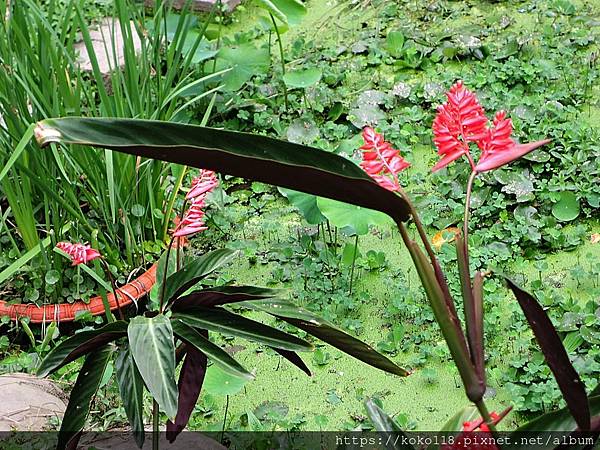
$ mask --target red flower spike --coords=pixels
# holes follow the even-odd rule
[[[499,111],[494,118],[493,127],[489,129],[485,137],[477,143],[483,151],[478,163],[474,169],[478,172],[484,172],[498,168],[519,158],[550,141],[548,139],[526,144],[518,144],[513,140],[511,136],[513,128],[511,119],[507,119],[504,111]]]
[[[81,264],[87,264],[87,262],[91,261],[97,258],[101,257],[101,254],[96,250],[87,245],[76,243],[75,244],[67,242],[60,242],[56,244],[56,248],[57,248],[68,254],[71,260],[73,266]]]
[[[462,430],[456,437],[452,444],[444,444],[439,448],[442,450],[457,450],[461,449],[482,450],[498,450],[498,448],[493,441],[493,437],[487,424],[481,418],[477,420],[464,422]],[[499,415],[493,411],[490,416],[494,424],[498,423],[506,414],[504,413]]]
[[[392,191],[396,191],[400,190],[400,185],[398,181],[397,174],[410,166],[410,164],[404,160],[399,151],[393,148],[392,145],[384,140],[383,136],[370,127],[366,127],[362,133],[365,144],[359,148],[363,151],[363,160],[359,165],[382,187]]]
[[[204,221],[204,209],[206,196],[218,185],[218,181],[214,172],[203,169],[198,177],[194,178],[192,182],[192,186],[187,194],[186,199],[191,199],[192,203],[180,222],[176,222],[176,226],[172,236],[177,237],[184,237],[206,230],[207,228]]]
[[[212,191],[218,184],[218,180],[216,176],[215,172],[208,170],[202,169],[199,176],[194,178],[192,181],[192,185],[189,191],[186,196],[186,200],[190,200],[208,192]]]
[[[440,106],[433,123],[434,142],[442,158],[431,170],[435,172],[446,166],[463,155],[469,152],[468,142],[477,142],[487,134],[487,119],[483,109],[474,93],[465,88],[462,81],[458,81],[451,88],[447,94],[447,102]]]

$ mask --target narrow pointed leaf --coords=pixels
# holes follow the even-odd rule
[[[67,339],[54,348],[43,360],[37,372],[37,376],[44,377],[61,367],[77,359],[85,354],[93,351],[105,344],[126,336],[127,334],[127,323],[123,321],[117,321],[108,324],[96,330],[83,331],[78,333]]]
[[[196,291],[179,298],[173,303],[172,310],[175,312],[183,312],[187,309],[193,308],[198,306],[205,307],[210,307],[250,300],[256,300],[280,296],[286,291],[281,289],[273,289],[250,286],[219,286],[221,287],[208,288],[200,291]]]
[[[480,377],[483,370],[483,366],[477,365],[482,363],[482,358],[478,357],[483,351],[482,333],[477,329],[479,324],[476,318],[476,309],[472,283],[469,274],[469,259],[464,246],[464,240],[461,232],[457,232],[455,238],[455,243],[457,254],[457,264],[460,277],[460,281],[464,308],[464,315],[466,331],[466,336],[471,359]]]
[[[168,277],[166,281],[164,296],[164,302],[168,303],[207,276],[215,270],[231,261],[236,256],[237,251],[226,249],[219,249],[205,254],[196,259],[178,271]]]
[[[172,316],[173,319],[178,319],[192,327],[199,328],[239,337],[266,345],[293,351],[311,351],[313,348],[311,344],[301,339],[271,327],[225,310],[221,308],[203,308],[197,307],[188,310],[184,313],[177,313]]]
[[[120,351],[115,363],[116,374],[120,395],[136,442],[139,448],[142,448],[145,438],[143,415],[143,396],[144,384],[128,346],[124,346]]]
[[[213,362],[221,367],[225,371],[237,376],[253,380],[254,376],[245,369],[234,359],[226,352],[221,348],[211,342],[205,335],[204,330],[198,330],[177,319],[173,319],[171,322],[174,334],[186,343],[207,355]]]
[[[249,308],[266,312],[296,327],[346,353],[372,366],[393,374],[405,377],[411,373],[400,367],[365,343],[340,330],[309,311],[298,307],[289,301],[280,299],[247,301],[243,305]]]
[[[167,423],[166,436],[170,443],[174,442],[179,433],[181,433],[187,424],[196,404],[201,391],[207,367],[207,358],[205,354],[192,346],[190,346],[185,357],[178,382],[179,402],[177,414],[174,422],[168,421]],[[205,339],[209,336],[205,330]]]
[[[572,364],[560,338],[549,317],[532,295],[525,291],[511,280],[505,277],[508,285],[516,297],[533,332],[549,367],[554,375],[568,408],[582,431],[590,430],[590,409],[584,385]]]
[[[79,437],[89,413],[91,403],[100,385],[108,361],[113,351],[107,344],[101,347],[98,347],[87,356],[78,376],[69,398],[69,402],[65,411],[58,437],[57,449],[76,448]]]
[[[298,354],[294,352],[286,350],[279,349],[274,347],[271,348],[291,363],[297,367],[309,376],[313,376],[310,370]]]
[[[391,417],[386,413],[371,399],[367,399],[365,403],[366,410],[369,417],[375,428],[379,432],[388,433],[391,438],[389,442],[385,442],[385,448],[401,450],[414,450],[414,447],[409,444],[403,444],[401,439],[396,439],[396,437],[404,437],[405,433]]]
[[[476,371],[471,361],[467,346],[465,337],[459,322],[449,311],[445,297],[432,268],[426,257],[415,242],[407,242],[408,248],[428,298],[435,317],[463,381],[468,398],[474,402],[481,400],[485,390],[481,381],[477,376]]]
[[[173,333],[170,322],[163,314],[151,318],[140,316],[134,317],[129,324],[128,331],[129,342],[133,358],[146,386],[161,408],[169,418],[175,418],[177,411],[177,401],[178,397],[175,379],[175,353]]]
[[[60,119],[49,119],[39,122],[34,133],[38,142],[42,147],[52,142],[67,144],[84,144],[77,151],[89,151],[87,146],[106,148],[130,154],[201,168],[205,168],[228,174],[334,199],[381,211],[389,215],[396,221],[406,221],[409,217],[408,204],[403,198],[381,187],[353,162],[337,155],[317,149],[261,136],[175,123],[127,119],[64,118]]]

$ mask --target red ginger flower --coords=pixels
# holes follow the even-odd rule
[[[181,221],[177,224],[173,234],[174,237],[179,237],[188,236],[207,229],[204,220],[205,213],[203,209],[205,206],[205,197],[218,185],[218,181],[214,172],[206,170],[202,170],[200,176],[196,177],[192,182],[192,187],[185,198],[193,200],[189,208],[185,213]]]
[[[189,191],[186,196],[186,199],[189,200],[211,191],[218,185],[218,180],[216,176],[215,172],[208,170],[202,169],[199,176],[194,178],[192,181],[192,185]]]
[[[101,254],[96,250],[87,245],[76,243],[75,244],[67,242],[60,242],[56,244],[56,248],[57,248],[68,254],[72,261],[73,266],[86,263],[95,259],[101,257]]]
[[[488,130],[486,134],[478,143],[482,151],[479,161],[475,168],[476,172],[483,172],[495,169],[515,160],[528,153],[536,148],[551,141],[549,140],[543,140],[526,144],[518,144],[511,138],[513,128],[511,119],[507,119],[504,111],[497,112],[493,122],[493,127]]]
[[[513,129],[511,120],[506,118],[506,113],[502,111],[496,113],[492,127],[488,128],[485,114],[474,93],[465,88],[462,81],[458,81],[447,93],[448,101],[439,107],[433,123],[434,142],[442,159],[432,168],[434,172],[446,166],[463,155],[468,155],[475,171],[484,172],[500,167],[519,158],[540,146],[551,141],[543,140],[526,144],[517,144],[511,137]],[[477,165],[473,164],[469,149],[469,142],[476,142],[482,151],[481,157]]]
[[[433,167],[432,171],[436,171],[446,166],[463,155],[469,152],[468,143],[480,140],[487,134],[487,119],[483,109],[474,93],[465,88],[462,81],[458,81],[451,88],[447,94],[447,102],[440,106],[433,123],[434,142],[442,159]]]
[[[393,148],[391,144],[385,141],[382,135],[378,133],[371,127],[366,127],[362,133],[365,144],[359,148],[363,151],[363,160],[360,165],[378,184],[386,189],[393,191],[401,190],[397,175],[399,173],[411,165],[404,160],[400,154],[399,150]]]
[[[462,431],[457,435],[452,444],[444,444],[439,448],[442,450],[457,450],[461,449],[480,450],[498,450],[498,448],[495,444],[492,435],[488,426],[482,419],[471,421],[467,421],[463,423]],[[501,420],[503,416],[499,415],[493,411],[490,415],[493,422],[496,423]]]

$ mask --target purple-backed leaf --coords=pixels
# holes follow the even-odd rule
[[[507,277],[504,278],[517,299],[544,355],[545,359],[555,378],[566,402],[569,410],[580,429],[585,431],[590,429],[590,408],[584,385],[574,368],[563,345],[561,340],[549,317],[533,296],[524,290]]]
[[[296,352],[280,349],[274,347],[270,347],[275,351],[294,365],[296,366],[309,376],[313,376],[309,369],[304,362]]]
[[[172,443],[186,426],[193,410],[199,397],[206,371],[207,365],[207,356],[192,346],[188,344],[187,351],[181,371],[178,383],[179,393],[178,408],[174,423],[169,420],[167,423],[166,438]],[[208,339],[208,333],[204,331],[204,337]]]
[[[481,160],[475,167],[475,171],[480,172],[486,172],[500,167],[520,158],[530,152],[541,146],[551,142],[550,138],[538,141],[524,144],[515,144],[510,150],[504,151],[499,151],[491,154]]]
[[[193,292],[179,298],[173,303],[172,310],[176,312],[181,312],[194,307],[210,307],[250,300],[259,300],[281,296],[285,290],[279,289],[274,289],[251,286],[220,286]]]
[[[475,274],[473,282],[474,315],[474,341],[476,342],[476,346],[473,350],[474,362],[476,368],[485,386],[486,381],[485,374],[484,338],[484,323],[483,300],[483,285],[484,277],[482,273],[478,271]]]

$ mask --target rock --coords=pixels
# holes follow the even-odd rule
[[[108,17],[99,24],[97,29],[90,30],[90,36],[100,71],[103,75],[107,75],[114,69],[123,67],[125,63],[124,48],[124,39],[119,20],[114,18]],[[81,70],[89,72],[93,70],[89,54],[85,43],[82,41],[75,44],[74,48],[79,55],[78,60]],[[131,35],[136,55],[141,51],[141,41],[137,30],[132,20],[130,24]]]
[[[202,11],[206,12],[211,11],[214,6],[220,1],[218,0],[191,0],[191,9],[197,11]],[[226,12],[230,12],[234,10],[241,2],[241,0],[220,0]],[[188,0],[175,0],[173,3],[173,8],[181,10],[185,6]],[[153,7],[155,4],[155,0],[145,0],[145,5],[148,7]]]
[[[23,431],[40,431],[48,429],[48,421],[52,418],[61,418],[64,413],[68,401],[66,396],[60,388],[52,381],[25,374],[17,373],[17,374],[0,375],[0,432],[7,432],[12,430]]]

